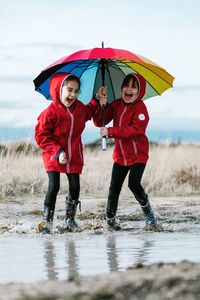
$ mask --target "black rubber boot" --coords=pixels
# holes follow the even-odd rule
[[[163,228],[161,224],[158,224],[156,218],[152,209],[150,205],[149,200],[148,203],[144,206],[141,205],[141,207],[144,213],[145,217],[146,217],[144,230],[146,231],[150,231],[159,232],[163,231]]]
[[[117,224],[115,218],[116,214],[117,206],[111,209],[111,205],[109,201],[108,200],[106,211],[106,217],[107,229],[111,231],[116,230],[120,230],[121,228],[119,224]]]
[[[121,230],[121,228],[120,224],[116,223],[115,217],[111,219],[107,218],[106,219],[107,225],[107,229],[110,231],[116,231]]]
[[[106,217],[107,226],[108,230],[112,231],[116,231],[121,230],[121,226],[120,225],[116,223],[115,217],[113,218],[108,218]]]
[[[149,199],[147,194],[145,193],[144,192],[144,196],[140,198],[135,194],[134,195],[137,200],[139,203],[141,207],[146,218],[145,221],[145,225],[144,229],[148,231],[150,230],[157,231],[162,231],[162,226],[161,224],[157,224],[157,221],[152,208],[151,207]]]
[[[145,206],[141,205],[141,207],[146,218],[145,223],[146,227],[147,225],[156,226],[157,222],[156,218],[152,209],[150,205],[149,200]]]
[[[49,206],[45,205],[44,206],[44,211],[43,218],[44,222],[53,222],[54,212],[55,208],[50,208]]]
[[[116,226],[115,221],[115,217],[111,218],[106,218],[106,221],[109,228],[114,230],[115,228],[115,224]]]
[[[55,208],[50,207],[45,204],[44,205],[44,211],[43,218],[43,222],[41,222],[38,226],[39,233],[40,232],[45,234],[49,234],[52,233],[53,226],[53,222],[54,212]]]
[[[150,205],[150,202],[147,194],[144,193],[144,196],[142,198],[138,197],[135,193],[134,195],[136,199],[139,203],[141,207],[146,218],[145,222],[145,226],[151,225],[152,226],[156,226],[157,223],[156,218],[152,209]]]
[[[75,228],[81,229],[83,228],[79,225],[75,219],[75,217],[77,209],[78,204],[79,204],[79,208],[81,212],[81,202],[78,200],[72,200],[67,197],[66,200],[66,211],[65,222],[68,227],[68,231],[72,232]]]

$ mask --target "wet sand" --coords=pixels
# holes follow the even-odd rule
[[[186,261],[175,263],[163,263],[161,262],[147,266],[140,263],[129,268],[123,272],[114,272],[110,274],[104,274],[93,277],[85,277],[75,276],[65,280],[47,281],[35,283],[12,283],[0,285],[0,299],[6,299],[10,300],[17,299],[104,299],[147,299],[151,300],[162,299],[200,299],[200,264]],[[200,198],[196,196],[190,196],[186,197],[166,197],[153,198],[151,202],[156,214],[158,221],[162,223],[163,229],[162,235],[166,232],[172,234],[178,232],[185,233],[187,239],[187,234],[192,233],[198,234],[200,231]],[[0,215],[0,232],[1,236],[24,234],[38,236],[37,225],[41,220],[42,216],[42,208],[43,198],[31,197],[27,198],[7,198],[1,200]],[[84,228],[84,232],[89,232],[93,234],[107,234],[106,229],[104,216],[105,204],[105,199],[95,199],[82,197],[82,213],[77,216],[81,224]],[[121,235],[125,231],[131,231],[134,233],[144,233],[144,217],[136,201],[128,199],[120,199],[118,214],[118,219],[122,226]],[[62,227],[64,214],[64,197],[60,195],[57,202],[55,223],[54,227],[58,234],[68,235],[69,233],[58,231],[58,228]],[[70,233],[75,238],[83,233],[79,233]]]

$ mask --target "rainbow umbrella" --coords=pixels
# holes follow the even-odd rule
[[[40,73],[38,77],[34,79],[35,90],[42,94],[46,98],[51,100],[49,89],[49,83],[52,76],[58,72],[67,72],[72,73],[79,77],[81,82],[81,88],[79,94],[79,98],[83,103],[87,104],[90,100],[97,92],[100,86],[105,85],[107,86],[108,103],[121,96],[121,85],[125,76],[130,73],[137,73],[143,76],[146,81],[146,92],[142,100],[155,96],[160,95],[166,90],[172,87],[174,78],[164,69],[155,63],[144,57],[122,49],[104,48],[102,43],[102,48],[95,48],[87,50],[81,50],[60,59],[49,66]],[[106,137],[102,137],[102,150],[106,149]],[[103,107],[103,126],[105,126],[105,113]]]
[[[124,78],[128,73],[136,73],[140,74],[145,78],[147,85],[145,94],[142,100],[155,96],[160,95],[165,91],[173,86],[174,77],[171,75],[164,69],[155,63],[144,57],[125,50],[110,48],[105,48],[95,48],[88,50],[80,50],[68,56],[63,57],[46,68],[34,80],[35,90],[45,96],[46,99],[51,99],[49,91],[49,81],[54,74],[58,72],[69,72],[74,74],[80,78],[81,84],[81,89],[79,95],[79,100],[86,104],[97,92],[100,86],[105,85],[107,86],[108,102],[111,102],[115,99],[120,97],[121,93],[121,85]]]

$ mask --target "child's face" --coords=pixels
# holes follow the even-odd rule
[[[69,108],[74,102],[77,99],[79,90],[79,86],[78,82],[74,81],[69,81],[62,87],[61,100],[62,103],[65,107]]]
[[[134,101],[138,95],[139,92],[137,80],[133,84],[134,80],[132,77],[129,82],[128,86],[124,86],[122,89],[121,93],[122,99],[123,99],[125,103],[130,103]]]

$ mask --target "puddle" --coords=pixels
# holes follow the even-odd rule
[[[200,235],[188,233],[149,233],[139,234],[131,232],[118,232],[104,235],[86,234],[81,234],[39,236],[10,235],[0,237],[0,283],[17,282],[37,282],[43,280],[63,280],[79,276],[90,276],[117,271],[122,271],[131,266],[137,263],[149,264],[157,262],[176,262],[184,260],[200,263]]]

